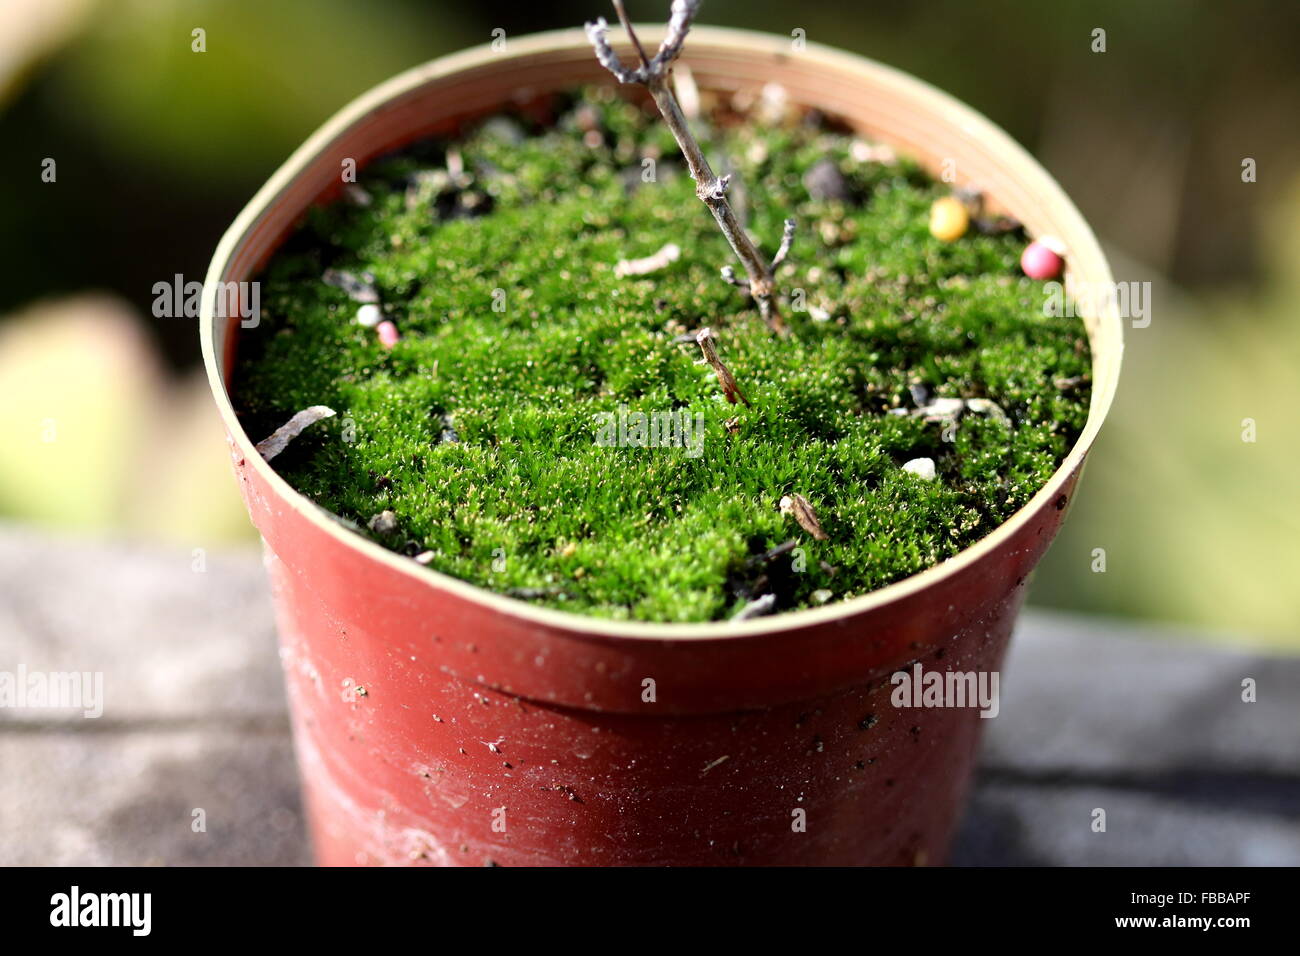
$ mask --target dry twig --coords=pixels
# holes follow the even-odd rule
[[[615,276],[621,278],[625,277],[646,275],[665,268],[680,257],[680,247],[674,243],[668,243],[657,252],[650,256],[638,259],[620,260],[615,267]]]
[[[734,376],[718,356],[714,347],[711,329],[706,327],[698,332],[696,336],[696,341],[699,345],[703,354],[703,361],[711,366],[714,370],[728,402],[735,404],[738,398],[746,407],[750,407],[750,403],[741,391]]]
[[[336,412],[325,406],[311,406],[297,413],[285,424],[275,430],[272,435],[256,444],[256,450],[268,461],[280,454],[295,437],[312,424],[322,419],[334,416]]]
[[[622,84],[639,83],[646,87],[679,145],[696,185],[696,196],[707,205],[745,270],[748,281],[738,282],[729,266],[723,270],[723,278],[748,292],[758,304],[761,315],[774,331],[784,334],[785,328],[775,298],[773,270],[788,253],[795,223],[787,219],[780,250],[770,266],[747,234],[726,198],[730,175],[716,176],[693,134],[668,80],[672,63],[680,54],[692,21],[698,12],[701,0],[674,0],[665,38],[653,57],[648,56],[627,17],[621,0],[612,1],[640,61],[639,67],[628,68],[620,60],[608,40],[608,25],[604,18],[586,24],[586,31],[599,62]]]

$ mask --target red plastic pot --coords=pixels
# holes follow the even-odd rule
[[[1045,487],[1004,525],[948,562],[876,592],[824,608],[739,623],[660,625],[610,622],[531,607],[430,571],[349,531],[287,485],[258,454],[235,417],[227,390],[240,324],[214,316],[217,284],[253,279],[307,208],[338,193],[342,160],[365,161],[428,135],[453,133],[462,122],[581,83],[608,81],[579,30],[511,40],[504,54],[482,48],[435,61],[387,82],[334,116],[273,176],[223,238],[209,272],[201,323],[206,363],[249,514],[266,542],[300,766],[318,859],[321,863],[558,864],[916,864],[941,862],[968,783],[982,722],[974,708],[896,709],[890,702],[890,673],[916,660],[928,669],[997,670],[1031,571],[1056,533],[1115,388],[1122,345],[1119,319],[1113,313],[1086,318],[1094,360],[1092,409],[1083,436]],[[1063,239],[1075,280],[1109,282],[1109,269],[1087,225],[1052,179],[1004,133],[950,97],[881,65],[812,44],[796,52],[786,38],[697,27],[684,55],[700,88],[724,91],[781,83],[793,103],[814,106],[938,169],[944,160],[1031,231]]]

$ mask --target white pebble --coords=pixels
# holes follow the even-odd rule
[[[936,475],[936,469],[933,459],[925,457],[910,460],[902,466],[903,470],[916,475],[925,480],[933,480]]]
[[[368,328],[375,327],[382,319],[382,312],[379,306],[374,304],[364,304],[358,310],[356,316],[356,321],[361,325]]]
[[[368,523],[369,529],[379,534],[389,534],[397,529],[397,522],[395,513],[391,510],[387,509],[373,516]]]

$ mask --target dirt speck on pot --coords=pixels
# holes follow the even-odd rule
[[[712,770],[719,766],[723,763],[730,759],[730,755],[724,755],[709,762],[702,768],[700,775],[702,777],[706,775]]]

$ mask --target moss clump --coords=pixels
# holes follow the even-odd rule
[[[776,339],[741,293],[717,279],[732,255],[688,178],[670,136],[652,111],[596,88],[556,106],[557,122],[496,118],[453,145],[432,143],[374,164],[361,177],[370,205],[341,202],[316,210],[265,271],[262,325],[244,334],[234,395],[249,434],[262,438],[302,407],[326,403],[340,414],[299,436],[274,464],[295,488],[381,543],[474,584],[552,607],[613,618],[696,622],[727,618],[759,593],[774,593],[782,610],[858,595],[923,570],[975,542],[1029,500],[1061,462],[1087,418],[1089,359],[1084,330],[1075,318],[1043,316],[1041,288],[1016,269],[1024,236],[976,234],[945,244],[927,232],[928,206],[946,191],[905,160],[887,164],[855,158],[853,138],[807,116],[771,126],[714,115],[705,149],[744,186],[731,195],[770,254],[787,215],[800,221],[790,260],[778,271],[778,288],[803,299],[806,311],[783,308],[792,335]],[[616,413],[631,412],[703,415],[703,451],[598,445],[598,413]],[[358,305],[321,278],[326,268],[369,274],[402,338],[391,350],[354,319]],[[966,413],[952,430],[898,410],[914,410],[913,385],[936,397],[991,398],[1009,418]],[[707,325],[752,407],[727,405],[697,346],[674,338]],[[651,255],[672,241],[681,258],[652,276],[615,277],[616,262]],[[813,540],[777,502],[795,492],[811,501],[829,540]],[[928,482],[899,467],[917,456],[935,460],[938,477]],[[828,177],[845,199],[814,198],[807,183]],[[391,530],[369,530],[370,518],[389,509],[397,519]],[[766,561],[760,556],[792,538],[798,548]],[[644,158],[657,158],[654,182],[643,182]],[[1058,378],[1084,381],[1063,391]]]

